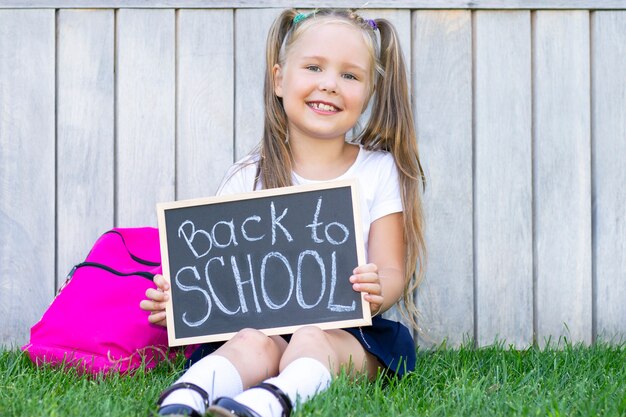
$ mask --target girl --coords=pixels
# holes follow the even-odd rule
[[[289,416],[293,406],[328,388],[332,377],[343,369],[352,374],[365,373],[372,379],[381,370],[400,377],[415,367],[415,347],[407,327],[378,316],[402,298],[411,323],[415,325],[415,309],[412,296],[422,274],[424,246],[420,192],[424,182],[423,171],[419,161],[404,64],[395,29],[384,19],[366,20],[349,10],[322,9],[305,15],[287,9],[276,19],[269,33],[265,85],[265,124],[262,142],[256,150],[230,169],[218,191],[220,195],[351,177],[358,178],[361,191],[364,233],[368,263],[355,268],[349,279],[355,291],[362,292],[371,306],[374,324],[369,327],[325,331],[313,326],[303,327],[290,336],[269,337],[253,329],[243,329],[226,343],[208,345],[190,361],[194,364],[159,399],[159,415],[201,415],[208,411],[214,416],[265,417]],[[159,290],[149,290],[141,308],[151,311],[150,322],[164,324],[169,285],[160,275],[156,280]],[[345,135],[354,127],[373,96],[373,103],[370,120],[360,135],[349,143]]]

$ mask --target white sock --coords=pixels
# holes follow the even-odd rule
[[[187,382],[197,385],[206,391],[209,397],[209,404],[218,397],[224,396],[233,397],[242,392],[243,388],[241,378],[236,368],[229,360],[222,356],[213,354],[203,358],[191,366],[176,382]],[[172,404],[182,404],[190,406],[201,414],[205,413],[205,405],[199,393],[190,389],[177,389],[166,397],[161,406]]]
[[[263,381],[274,385],[283,391],[289,398],[294,408],[298,402],[304,403],[314,395],[325,390],[329,387],[331,380],[331,374],[327,367],[317,360],[310,358],[299,358],[294,361],[285,368],[277,377],[271,378]],[[263,417],[280,417],[283,410],[281,405],[277,398],[270,392],[261,388],[251,388],[236,396],[235,400],[251,408]]]

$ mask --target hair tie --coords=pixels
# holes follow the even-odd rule
[[[372,29],[373,30],[377,30],[378,28],[378,27],[374,19],[366,19],[366,21]]]
[[[293,19],[293,25],[295,25],[313,15],[316,12],[312,12],[310,13],[298,13]]]

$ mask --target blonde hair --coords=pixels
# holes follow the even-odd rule
[[[274,64],[284,64],[289,49],[304,31],[322,22],[346,22],[361,30],[372,59],[372,107],[370,119],[363,130],[353,141],[370,150],[380,150],[390,152],[395,159],[398,169],[403,206],[404,238],[406,245],[405,268],[405,286],[400,311],[415,329],[419,329],[417,322],[418,313],[414,300],[414,293],[424,275],[425,247],[421,193],[425,183],[424,172],[420,163],[411,108],[404,60],[396,31],[392,24],[385,19],[365,20],[353,11],[346,9],[319,9],[307,15],[300,15],[295,24],[293,19],[300,14],[294,9],[282,11],[270,29],[267,42],[264,99],[265,108],[263,137],[255,152],[259,155],[256,182],[261,181],[263,188],[274,188],[292,185],[292,159],[288,137],[287,117],[280,98],[274,93]],[[380,38],[380,46],[374,29],[378,31]]]

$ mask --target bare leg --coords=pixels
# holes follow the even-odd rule
[[[224,357],[231,361],[239,373],[241,377],[243,388],[246,389],[268,378],[278,374],[280,360],[287,346],[287,342],[281,337],[277,336],[269,337],[259,331],[251,329],[242,329],[236,335],[213,353]]]
[[[248,415],[244,413],[229,412],[242,406],[252,410],[262,417],[279,417],[290,405],[295,406],[298,401],[305,402],[312,396],[328,388],[333,374],[338,374],[342,368],[355,376],[364,372],[370,377],[375,377],[380,364],[373,356],[366,352],[360,343],[350,333],[340,330],[324,331],[316,327],[311,326],[300,329],[292,335],[290,343],[284,352],[279,364],[280,374],[276,377],[265,380],[264,388],[252,388],[235,397],[234,402],[228,401],[213,408],[221,416]],[[284,393],[290,400],[286,403],[280,399]]]
[[[190,367],[174,385],[175,389],[168,393],[161,401],[160,415],[188,414],[189,407],[202,415],[206,409],[201,394],[183,384],[192,384],[206,393],[209,404],[217,398],[225,396],[235,396],[244,389],[278,373],[280,359],[287,345],[286,341],[279,337],[268,337],[256,330],[244,329],[210,355],[200,360]]]
[[[366,351],[360,343],[348,332],[341,330],[322,330],[316,327],[311,326],[300,329],[293,335],[288,347],[282,356],[279,367],[280,371],[284,370],[288,365],[298,358],[307,357],[317,360],[326,366],[333,375],[337,375],[342,367],[353,372],[366,372],[370,378],[375,378],[380,365],[377,359]]]

